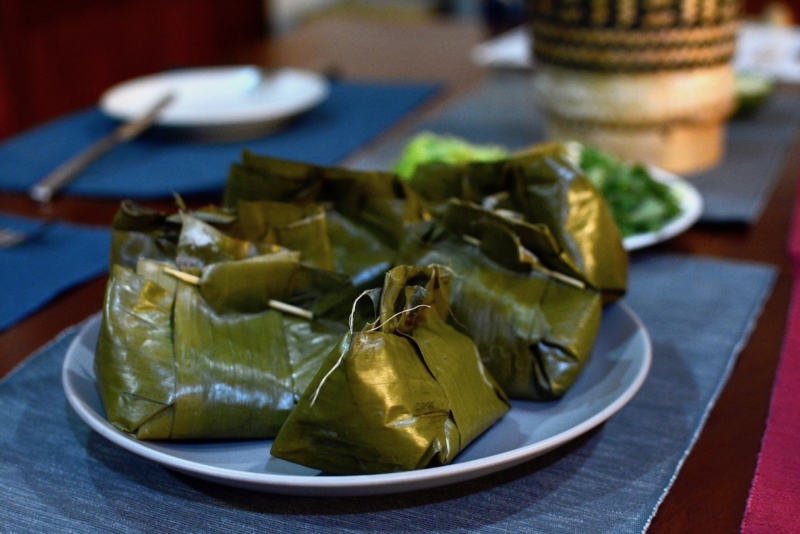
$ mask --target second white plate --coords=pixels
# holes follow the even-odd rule
[[[176,98],[158,117],[156,125],[185,129],[232,128],[261,128],[265,130],[291,117],[315,107],[327,98],[330,89],[328,81],[321,75],[308,71],[293,69],[266,71],[253,66],[225,66],[169,71],[126,81],[111,88],[102,95],[99,104],[101,111],[114,118],[128,121],[140,116],[148,107],[167,93],[172,93]]]
[[[68,401],[82,419],[96,432],[122,448],[171,469],[226,485],[282,494],[339,496],[393,493],[434,487],[466,480],[512,467],[562,445],[605,421],[623,407],[637,392],[647,376],[651,361],[651,346],[646,330],[634,313],[625,304],[615,304],[606,308],[591,360],[564,398],[551,402],[513,401],[511,411],[468,447],[450,465],[407,472],[353,476],[321,476],[317,471],[270,456],[271,440],[190,443],[139,441],[119,431],[107,422],[96,387],[93,366],[95,347],[100,325],[100,315],[96,316],[85,325],[68,349],[63,366],[62,381]]]

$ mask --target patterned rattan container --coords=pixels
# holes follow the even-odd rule
[[[734,52],[739,8],[738,0],[530,0],[532,29],[537,72],[534,83],[535,100],[550,118],[551,137],[562,140],[573,139],[609,150],[624,158],[644,161],[681,174],[713,166],[722,157],[724,142],[724,125],[734,106],[734,76],[730,62]]]

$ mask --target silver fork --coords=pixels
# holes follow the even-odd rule
[[[27,232],[0,227],[0,249],[9,248],[21,244],[29,239],[29,235]]]
[[[54,222],[49,220],[41,224],[31,231],[27,231],[0,227],[0,249],[5,249],[20,245],[29,241],[40,238],[50,227]]]

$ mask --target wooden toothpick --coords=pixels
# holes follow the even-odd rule
[[[296,306],[272,299],[269,299],[267,303],[271,308],[284,313],[309,320],[314,320],[313,312]],[[197,286],[200,285],[200,278],[194,275],[175,269],[165,267],[164,272],[186,283]]]

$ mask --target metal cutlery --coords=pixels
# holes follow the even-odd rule
[[[50,229],[55,220],[48,220],[29,231],[9,228],[5,227],[0,227],[0,250],[14,247],[40,238]]]
[[[22,231],[5,228],[0,227],[0,249],[10,248],[25,242],[29,237],[28,233]]]
[[[117,145],[134,139],[153,124],[162,110],[173,101],[174,95],[170,93],[162,97],[139,118],[131,122],[120,125],[109,134],[57,168],[32,187],[29,191],[29,195],[35,202],[48,203],[56,193],[71,181],[89,165]]]

